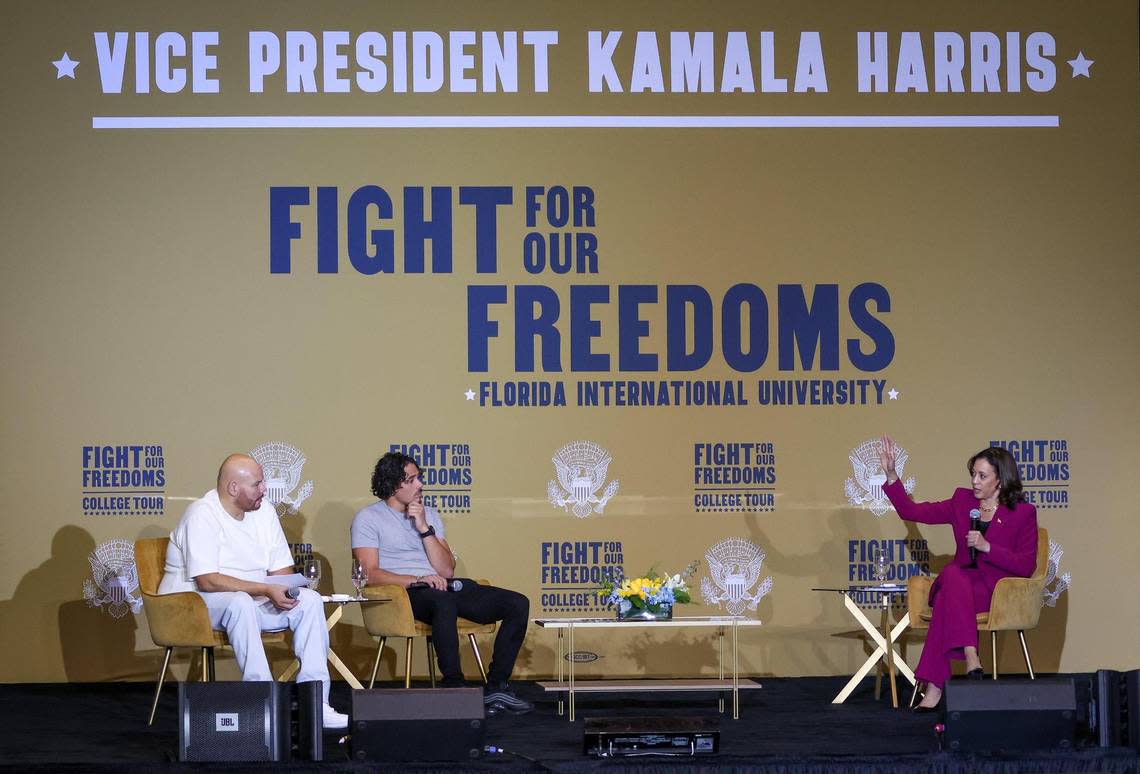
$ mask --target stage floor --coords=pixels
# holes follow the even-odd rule
[[[938,718],[890,708],[889,697],[875,702],[872,679],[866,679],[844,705],[829,704],[847,678],[764,678],[762,689],[742,692],[741,719],[717,714],[715,694],[588,694],[578,698],[578,720],[572,724],[556,714],[556,699],[532,683],[516,683],[518,693],[536,702],[536,712],[522,716],[491,717],[487,721],[487,743],[506,750],[473,762],[376,765],[349,761],[340,734],[326,734],[324,763],[224,764],[184,765],[195,770],[242,770],[268,768],[287,771],[576,770],[596,769],[642,771],[676,767],[709,770],[793,772],[852,771],[901,772],[1055,771],[1140,772],[1140,755],[1135,750],[1081,745],[1071,752],[1042,751],[1015,756],[940,753],[934,726]],[[173,684],[165,689],[153,728],[145,724],[153,683],[112,683],[108,684],[0,684],[0,768],[24,771],[137,771],[181,768],[177,761],[177,689]],[[720,717],[721,750],[718,755],[692,759],[630,758],[602,761],[582,754],[584,718],[622,716],[701,715]],[[342,710],[349,707],[349,688],[335,682],[332,702]]]

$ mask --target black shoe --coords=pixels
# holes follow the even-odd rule
[[[925,706],[917,705],[911,708],[912,713],[917,714],[922,714],[933,713],[942,711],[945,697],[945,692],[943,692],[938,701],[934,706],[927,707]]]
[[[979,667],[968,671],[966,674],[967,679],[974,680],[982,680],[984,676],[983,668]]]
[[[534,707],[532,703],[518,697],[506,682],[495,684],[490,684],[484,687],[484,704],[487,715],[495,715],[505,712],[516,714],[524,714],[532,711]]]

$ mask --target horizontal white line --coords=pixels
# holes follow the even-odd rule
[[[1003,128],[1034,127],[1057,128],[1060,122],[1058,115],[939,115],[917,116],[894,115],[722,116],[529,115],[498,116],[96,116],[92,118],[92,129],[241,129],[336,128],[394,129],[461,128]]]

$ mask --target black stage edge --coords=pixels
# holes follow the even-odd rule
[[[0,684],[0,769],[26,771],[246,771],[250,770],[346,772],[449,771],[651,771],[666,770],[757,772],[929,772],[936,774],[963,772],[1140,772],[1140,753],[1130,748],[1102,748],[1085,739],[1070,752],[1040,751],[1003,755],[941,752],[934,727],[938,717],[891,709],[888,700],[874,701],[872,680],[867,678],[843,706],[829,703],[847,680],[843,677],[765,678],[762,689],[742,692],[741,719],[720,715],[720,754],[696,759],[628,758],[604,761],[583,755],[583,720],[588,717],[717,715],[715,696],[696,694],[589,694],[578,699],[578,721],[572,724],[557,715],[555,699],[531,683],[515,683],[519,693],[537,704],[534,714],[487,718],[486,741],[506,752],[463,763],[354,763],[337,733],[325,733],[323,763],[219,764],[178,764],[177,759],[177,686],[165,687],[153,728],[145,725],[154,683],[42,684]],[[333,704],[344,711],[350,707],[350,689],[338,681],[333,688]],[[904,683],[899,694],[909,699],[910,686]]]

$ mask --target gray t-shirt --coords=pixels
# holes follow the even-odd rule
[[[435,570],[428,559],[422,541],[411,520],[381,500],[359,511],[354,517],[350,531],[351,548],[377,548],[379,552],[379,567],[388,572],[418,576],[436,574]],[[444,525],[437,512],[432,508],[425,506],[426,522],[435,529],[437,537],[444,538]]]

